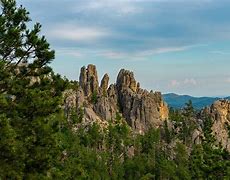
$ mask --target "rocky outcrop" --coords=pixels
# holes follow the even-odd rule
[[[98,78],[96,68],[97,67],[91,64],[86,67],[88,68],[82,67],[81,70],[79,81],[80,86],[84,91],[85,95],[88,96],[92,95],[94,93],[98,93],[99,87]]]
[[[103,76],[103,77],[101,81],[101,86],[100,84],[101,92],[103,95],[107,95],[106,94],[108,88],[109,82],[109,77],[107,73]]]
[[[100,88],[99,86],[97,72],[95,65],[88,65],[87,69],[86,67],[81,68],[81,72],[79,80],[79,88],[76,92],[74,98],[70,98],[76,100],[75,105],[76,108],[84,108],[85,117],[84,115],[84,121],[95,121],[95,120],[108,122],[110,120],[115,121],[117,114],[121,114],[127,123],[131,126],[134,131],[139,133],[143,133],[147,130],[152,127],[158,127],[162,125],[163,120],[168,119],[168,110],[167,106],[163,100],[160,92],[149,92],[146,90],[140,88],[140,83],[137,83],[132,72],[123,69],[119,72],[116,83],[109,86],[109,78],[108,73],[104,75],[101,81]]]
[[[97,102],[94,106],[93,108],[96,113],[103,119],[107,121],[112,120],[114,120],[116,117],[116,113],[118,112],[117,105],[113,99],[110,99],[112,98],[101,96],[103,97],[99,97]]]
[[[122,69],[119,73],[115,84],[109,85],[109,78],[108,74],[104,74],[99,87],[97,71],[95,65],[89,65],[86,67],[82,67],[79,80],[79,87],[76,91],[72,90],[67,91],[64,93],[65,99],[65,111],[67,115],[72,112],[76,112],[83,111],[83,123],[87,123],[98,122],[104,126],[108,125],[108,122],[116,120],[118,114],[122,116],[129,126],[136,132],[141,134],[146,132],[150,127],[160,127],[163,123],[163,121],[168,119],[169,109],[164,101],[160,92],[147,91],[141,88],[140,83],[135,80],[133,72]],[[200,117],[196,122],[198,128],[195,129],[191,136],[192,141],[197,144],[201,143],[202,139],[204,138],[202,130],[203,124],[202,113],[208,114],[212,117],[213,121],[212,131],[218,142],[219,143],[230,151],[230,141],[228,129],[230,126],[230,101],[226,100],[218,100],[213,105],[201,112]],[[74,107],[74,111],[70,109]]]
[[[121,71],[120,69],[120,71],[117,78],[117,83],[116,83],[118,90],[129,89],[133,92],[136,92],[137,90],[137,83],[135,79],[134,80],[134,76],[133,72],[131,72],[127,70],[122,69]]]
[[[155,92],[157,93],[149,92],[140,88],[140,84],[136,82],[136,81],[132,72],[122,69],[119,73],[117,79],[116,85],[118,94],[118,100],[121,112],[128,123],[131,127],[140,133],[143,133],[151,127],[158,127],[162,124],[163,120],[168,119],[168,109],[162,98],[161,93]]]
[[[230,151],[230,140],[229,136],[228,127],[230,127],[230,101],[228,100],[219,100],[213,103],[210,107],[205,109],[205,113],[209,114],[212,118],[213,120],[213,124],[212,128],[213,134],[218,142],[222,144],[221,145],[229,151]]]

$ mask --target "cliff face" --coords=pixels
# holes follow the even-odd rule
[[[125,118],[130,126],[134,129],[141,133],[147,130],[152,126],[157,127],[161,125],[163,120],[168,119],[168,110],[167,106],[163,101],[161,93],[157,92],[153,93],[154,92],[149,92],[140,88],[140,84],[136,82],[136,81],[132,72],[122,69],[119,73],[117,79],[116,85],[118,98],[118,103],[122,113]]]
[[[213,134],[218,142],[229,151],[230,151],[230,140],[229,136],[228,127],[230,127],[230,101],[228,100],[218,100],[208,108],[205,109],[206,113],[210,114],[213,120],[213,124],[212,128]]]
[[[101,81],[101,84],[99,85],[96,67],[93,65],[88,65],[87,69],[86,67],[81,68],[81,72],[79,82],[80,87],[75,93],[70,96],[75,98],[69,98],[76,102],[69,103],[67,98],[66,105],[74,104],[76,109],[83,108],[84,110],[84,121],[87,122],[99,121],[105,123],[106,123],[110,120],[115,120],[118,114],[122,115],[122,116],[131,127],[135,131],[139,133],[143,133],[151,127],[157,127],[161,126],[164,120],[168,119],[168,109],[166,103],[164,102],[160,92],[149,92],[146,90],[140,88],[140,84],[135,81],[134,75],[132,72],[122,69],[118,74],[116,83],[109,86],[109,78],[108,74],[105,74]]]

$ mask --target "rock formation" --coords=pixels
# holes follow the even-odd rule
[[[210,115],[213,120],[213,124],[212,128],[213,134],[218,142],[222,144],[221,145],[229,151],[230,151],[230,139],[229,134],[228,127],[230,127],[230,101],[228,100],[219,100],[215,102],[210,106],[211,107],[205,109],[205,112]]]
[[[103,94],[105,95],[107,91],[109,83],[109,78],[108,74],[105,74],[102,79],[101,82],[100,88],[101,88]]]
[[[79,81],[80,86],[83,90],[86,96],[89,96],[93,94],[94,93],[98,93],[98,90],[99,86],[97,73],[96,68],[95,66],[90,64],[91,65],[88,65],[87,69],[84,67],[81,68],[81,71]]]
[[[117,79],[116,85],[118,94],[118,100],[120,109],[124,117],[127,121],[130,126],[134,129],[141,133],[145,132],[150,127],[157,127],[161,125],[163,120],[168,119],[168,110],[167,106],[163,101],[161,93],[155,92],[157,93],[149,92],[146,90],[141,89],[139,83],[137,83],[132,72],[122,69],[119,73]]]
[[[82,67],[81,72],[79,80],[79,88],[74,97],[71,93],[71,98],[66,99],[76,100],[76,103],[67,103],[68,108],[70,104],[74,104],[78,108],[84,108],[84,121],[93,121],[108,122],[109,120],[114,121],[116,118],[118,113],[122,115],[122,116],[135,132],[143,133],[151,127],[158,127],[162,125],[163,120],[168,119],[168,109],[165,103],[162,98],[161,93],[157,92],[149,92],[140,88],[140,83],[137,83],[132,72],[123,69],[119,72],[116,83],[109,86],[109,78],[108,74],[104,74],[99,87],[97,72],[95,65],[88,65],[88,68]]]

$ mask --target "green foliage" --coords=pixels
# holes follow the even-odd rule
[[[201,145],[198,145],[194,146],[190,157],[190,165],[192,177],[195,179],[216,179],[217,177],[220,179],[225,179],[229,178],[229,174],[230,156],[229,152],[228,152],[220,146],[216,145],[216,141],[213,135],[212,134],[212,129],[211,129],[213,122],[211,118],[205,114],[204,119],[204,124],[203,129],[204,135],[204,139]]]
[[[186,150],[186,146],[184,144],[178,143],[177,143],[175,148],[176,156],[174,162],[175,160],[176,166],[176,174],[179,179],[191,179],[190,175],[189,170],[188,152]]]
[[[182,141],[187,145],[192,144],[192,135],[193,131],[197,128],[195,115],[195,111],[193,107],[192,102],[190,99],[187,104],[186,102],[184,109],[183,107],[183,109],[181,114],[183,118],[183,122],[182,120],[180,130],[180,134],[179,136]]]
[[[80,107],[82,108],[78,108],[76,111],[74,108],[70,110],[72,111],[69,112],[69,114],[67,118],[69,119],[68,122],[69,120],[69,125],[70,127],[74,125],[82,122],[83,121],[84,111],[83,107]]]
[[[163,139],[165,139],[165,140],[168,144],[171,143],[174,137],[173,138],[174,134],[169,128],[168,125],[168,121],[164,121],[163,128]]]
[[[182,115],[178,109],[176,109],[170,108],[169,111],[169,119],[172,121],[179,122],[183,121],[183,119]]]
[[[0,160],[1,164],[0,173],[2,177],[11,178],[11,177],[18,178],[22,175],[23,165],[24,164],[20,164],[20,160],[25,157],[23,157],[23,147],[19,140],[17,140],[17,133],[11,125],[10,123],[10,119],[6,118],[6,116],[2,114],[1,116],[0,114],[0,130],[1,128],[0,135],[0,145],[1,153]]]
[[[183,115],[189,119],[189,118],[194,117],[195,113],[195,111],[191,100],[189,100],[186,104],[185,102],[184,112],[183,110]]]
[[[204,120],[203,130],[204,134],[204,144],[211,145],[211,146],[214,145],[215,141],[216,141],[212,133],[212,128],[211,130],[213,123],[212,118],[207,115],[205,115]]]
[[[190,168],[193,179],[228,179],[229,177],[229,173],[230,157],[229,152],[226,151],[218,148],[212,148],[211,146],[207,146],[207,144],[203,144],[198,146],[198,145],[193,148],[190,158]]]
[[[17,7],[15,0],[1,0],[0,31],[0,65],[1,69],[0,90],[0,113],[1,135],[0,144],[2,152],[0,156],[1,171],[0,178],[7,179],[26,179],[41,178],[45,177],[53,165],[59,154],[57,150],[58,146],[55,142],[55,133],[59,130],[58,125],[61,119],[56,119],[54,123],[52,116],[59,114],[60,110],[59,106],[61,99],[61,94],[65,87],[65,84],[61,77],[52,73],[52,69],[48,65],[54,57],[54,51],[49,49],[49,45],[44,37],[39,36],[41,25],[35,24],[32,30],[27,29],[27,24],[30,20],[28,16],[30,14],[22,7]]]
[[[79,86],[79,83],[76,81],[71,81],[73,80],[69,81],[67,78],[64,78],[64,79],[67,83],[66,89],[69,89],[78,90]]]
[[[171,132],[171,136],[175,138],[178,138],[183,141],[184,144],[188,145],[192,145],[192,135],[193,131],[197,128],[196,117],[196,113],[193,107],[191,99],[189,102],[185,104],[185,106],[182,110],[178,110],[171,108],[169,112],[169,117],[172,122],[174,126],[174,132]]]

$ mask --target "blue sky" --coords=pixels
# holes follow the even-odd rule
[[[142,87],[149,90],[160,91],[164,93],[172,92],[197,96],[226,96],[230,94],[230,1],[220,0],[67,0],[63,1],[59,0],[18,0],[17,2],[27,8],[30,12],[33,22],[39,22],[43,25],[42,32],[47,38],[50,43],[52,48],[56,50],[56,58],[52,64],[55,71],[71,79],[78,80],[79,72],[80,67],[92,63],[97,66],[100,78],[104,73],[108,73],[111,78],[111,83],[115,82],[119,69],[124,68],[134,71],[136,79],[140,82]]]

